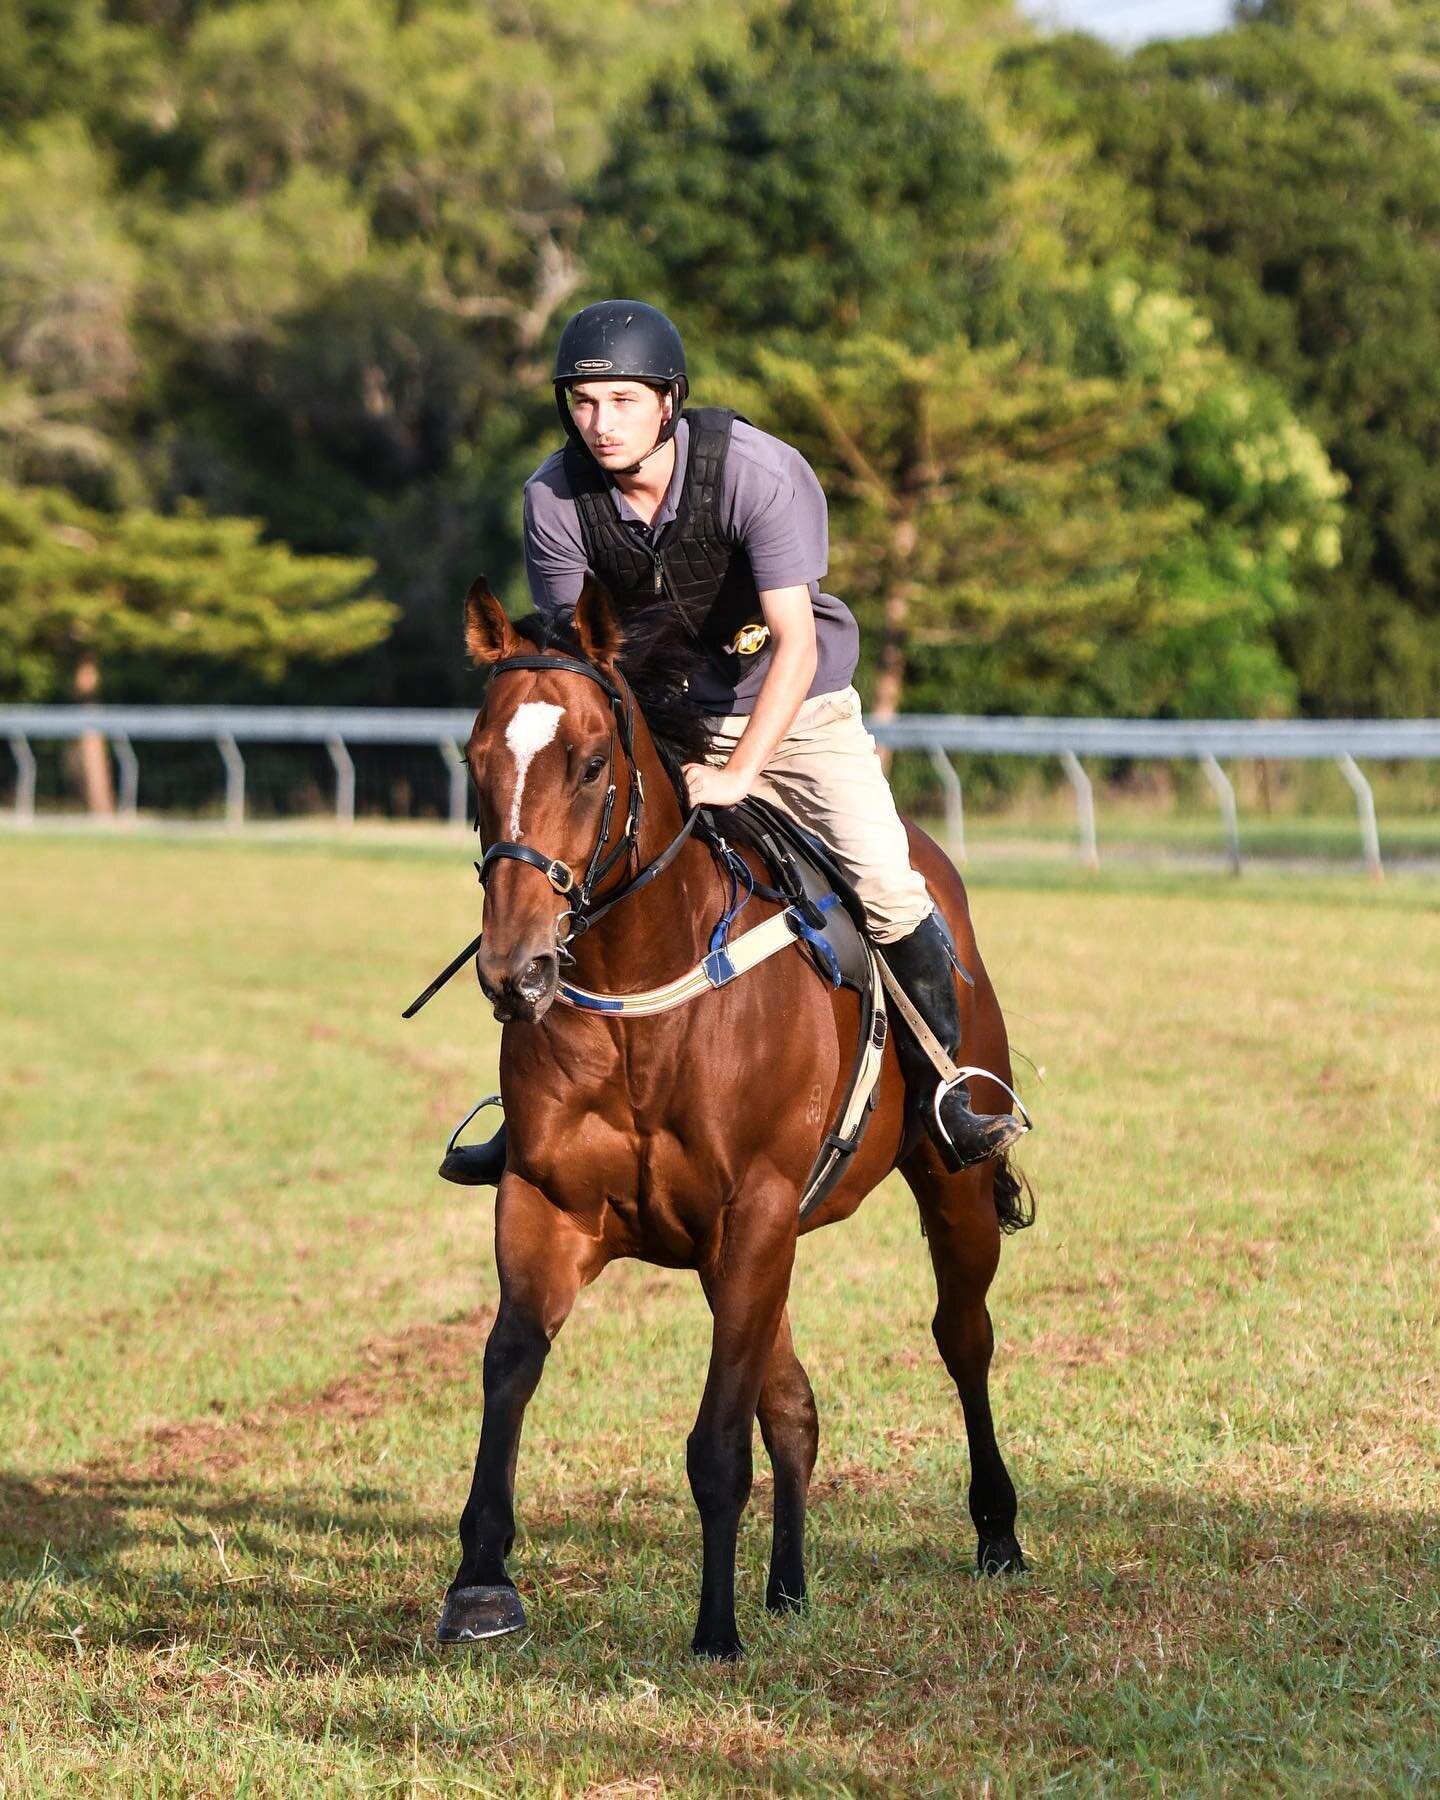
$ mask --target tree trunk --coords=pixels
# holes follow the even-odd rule
[[[878,720],[892,719],[900,712],[904,689],[906,644],[912,584],[908,576],[908,565],[916,543],[916,527],[913,519],[906,518],[897,522],[892,539],[891,578],[884,597],[881,634],[871,715]],[[882,765],[888,773],[892,753],[887,749],[881,749]]]
[[[97,733],[85,733],[76,741],[73,766],[79,781],[87,810],[92,814],[113,815],[115,811],[115,795],[108,746],[104,738]],[[100,690],[100,670],[92,654],[84,653],[76,666],[73,686],[76,700],[82,704],[95,702]]]

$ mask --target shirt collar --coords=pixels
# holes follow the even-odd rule
[[[656,529],[675,519],[685,478],[688,456],[689,423],[682,418],[674,434],[675,464],[666,497],[650,528]],[[643,524],[648,526],[652,523],[644,520],[612,481],[610,492],[620,518],[628,524]]]

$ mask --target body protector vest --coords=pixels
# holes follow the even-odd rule
[[[675,518],[651,533],[642,533],[619,517],[607,477],[580,443],[571,442],[564,451],[564,468],[576,504],[589,567],[614,595],[623,621],[658,607],[675,620],[697,651],[730,686],[762,655],[768,655],[768,633],[749,559],[742,545],[725,531],[720,512],[721,485],[736,412],[720,408],[698,408],[683,412],[689,427],[689,455]]]

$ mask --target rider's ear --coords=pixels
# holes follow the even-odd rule
[[[479,666],[490,664],[523,650],[525,646],[511,624],[500,603],[490,590],[485,576],[476,577],[468,592],[465,604],[465,642],[472,662]]]
[[[574,626],[583,653],[589,660],[602,667],[613,667],[624,646],[624,635],[614,600],[608,589],[588,573],[575,607]]]

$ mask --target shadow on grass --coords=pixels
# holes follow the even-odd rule
[[[83,1615],[88,1645],[186,1641],[239,1649],[263,1638],[267,1653],[295,1671],[351,1666],[380,1669],[414,1661],[428,1646],[455,1548],[452,1525],[375,1490],[357,1489],[346,1506],[302,1492],[255,1491],[211,1480],[138,1478],[111,1471],[84,1470],[42,1481],[0,1471],[0,1578],[13,1584],[8,1602],[0,1596],[0,1628],[63,1656],[53,1625]],[[1033,1490],[1020,1523],[1054,1552],[1035,1561],[1034,1580],[994,1584],[1008,1606],[1092,1595],[1112,1610],[1165,1604],[1163,1593],[1201,1579],[1222,1597],[1220,1613],[1247,1606],[1253,1576],[1283,1591],[1289,1570],[1341,1575],[1356,1612],[1393,1600],[1397,1569],[1440,1577],[1440,1514],[1253,1503],[1177,1490],[1084,1485]],[[684,1637],[699,1575],[699,1536],[687,1496],[655,1488],[620,1522],[610,1498],[532,1522],[513,1565],[535,1618],[516,1674],[532,1673],[574,1633],[615,1630],[617,1594],[639,1620],[653,1615],[656,1651]],[[855,1471],[825,1483],[811,1509],[811,1586],[831,1604],[880,1607],[899,1621],[950,1609],[973,1592],[973,1533],[962,1507],[894,1476]],[[768,1539],[769,1488],[758,1486],[744,1525],[750,1551]],[[407,1586],[406,1550],[426,1564],[423,1591]],[[752,1620],[759,1599],[747,1573],[741,1611]],[[655,1592],[635,1594],[632,1584],[653,1579],[658,1565],[668,1572]],[[324,1583],[303,1572],[323,1559],[334,1572]],[[639,1653],[635,1641],[616,1641],[611,1655]]]

